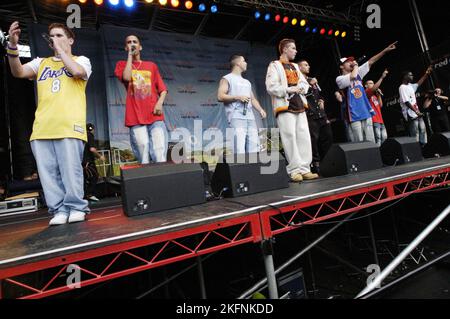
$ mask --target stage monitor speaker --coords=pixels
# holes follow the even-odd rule
[[[289,179],[286,169],[286,160],[278,153],[274,152],[267,156],[271,158],[271,161],[261,158],[261,154],[231,155],[221,159],[217,165],[211,180],[211,184],[213,191],[217,196],[222,195],[225,197],[237,197],[289,187]]]
[[[159,163],[157,164],[144,165],[136,168],[125,168],[121,169],[121,182],[122,202],[126,216],[132,216],[145,214],[182,207],[196,205],[206,202],[203,170],[200,164],[183,164]]]
[[[328,177],[341,176],[349,174],[354,174],[366,171],[382,168],[383,166],[379,147],[375,143],[369,142],[361,142],[359,143],[354,143],[334,144],[330,149],[320,164],[320,172],[323,177]]]
[[[417,142],[415,138],[411,137],[398,137],[396,138],[390,138],[385,141],[382,145],[380,149],[382,160],[384,164],[390,166],[401,165],[413,162],[418,162],[423,160],[422,150],[419,142]]]
[[[445,133],[433,134],[429,140],[428,144],[424,147],[424,155],[426,158],[430,158],[450,155],[450,131]]]

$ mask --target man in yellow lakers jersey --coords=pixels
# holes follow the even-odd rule
[[[49,26],[50,46],[54,52],[54,56],[46,58],[36,58],[23,66],[19,60],[17,46],[21,30],[17,21],[11,25],[9,32],[9,41],[7,51],[9,62],[13,76],[19,78],[35,79],[37,83],[38,106],[35,115],[32,134],[30,139],[46,201],[50,213],[54,215],[49,225],[59,225],[67,223],[84,221],[86,215],[89,211],[88,202],[84,200],[82,160],[84,145],[87,139],[86,126],[86,101],[85,90],[91,71],[91,65],[89,59],[83,56],[72,56],[72,49],[75,36],[71,29],[62,24],[53,23]]]

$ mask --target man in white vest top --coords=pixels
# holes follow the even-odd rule
[[[294,60],[297,53],[295,41],[291,39],[283,39],[279,45],[280,60],[271,62],[268,68],[266,79],[266,85],[267,91],[272,98],[273,109],[276,117],[286,158],[289,163],[287,170],[292,182],[301,182],[305,180],[317,179],[319,175],[311,173],[312,151],[310,135],[306,112],[308,105],[305,95],[308,91],[310,86],[303,74],[301,73],[298,65],[290,61]]]
[[[247,63],[242,55],[233,55],[230,59],[231,72],[223,77],[220,82],[218,92],[218,101],[224,103],[229,127],[234,130],[234,153],[240,154],[249,153],[257,153],[259,149],[258,144],[259,139],[257,126],[253,109],[256,109],[262,118],[266,118],[267,115],[254,95],[250,81],[241,76],[247,69]]]

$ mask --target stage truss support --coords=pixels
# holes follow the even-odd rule
[[[313,19],[333,23],[341,23],[349,25],[357,25],[361,24],[361,16],[351,14],[351,10],[347,13],[324,9],[300,4],[296,3],[277,0],[237,0],[232,3],[235,6],[239,6],[253,9],[257,8],[269,10],[285,12],[294,15],[304,16]],[[228,1],[219,1],[225,3]]]
[[[197,263],[197,267],[199,279],[200,291],[201,295],[201,299],[207,299],[206,288],[204,274],[202,261],[202,257],[201,256],[197,256],[196,259]]]
[[[261,249],[263,254],[266,273],[269,293],[269,299],[278,299],[278,291],[276,277],[274,264],[273,257],[273,241],[271,239],[261,242]]]
[[[13,264],[0,270],[0,297],[5,298],[19,298],[28,299],[41,298],[71,291],[66,282],[68,275],[67,269],[71,265],[75,265],[80,269],[81,275],[80,287],[85,287],[185,260],[246,244],[255,244],[270,240],[282,233],[295,230],[303,230],[304,226],[322,222],[345,215],[345,220],[336,221],[336,225],[275,271],[276,275],[295,260],[306,253],[332,232],[364,209],[384,204],[407,197],[413,194],[450,185],[450,166],[443,166],[431,170],[380,182],[374,185],[357,187],[312,199],[290,200],[276,207],[268,207],[243,216],[229,218],[222,221],[128,241],[57,256],[51,256],[35,261]],[[244,298],[256,291],[268,281],[264,278],[242,297]]]

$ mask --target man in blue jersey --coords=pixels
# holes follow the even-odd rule
[[[336,82],[340,90],[344,91],[345,95],[346,109],[346,116],[350,124],[350,129],[353,137],[352,142],[357,142],[370,141],[375,143],[375,138],[374,134],[372,118],[375,113],[365,92],[362,80],[369,73],[371,66],[383,57],[387,53],[396,49],[397,42],[395,42],[360,66],[353,57],[343,58],[340,61],[341,76],[337,77]]]

